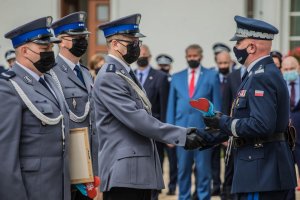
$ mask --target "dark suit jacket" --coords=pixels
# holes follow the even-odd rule
[[[296,105],[290,112],[290,117],[292,121],[292,123],[296,130],[297,136],[297,142],[296,140],[297,145],[300,145],[300,101],[299,101],[295,103],[297,104]],[[300,85],[299,87],[295,87],[296,90],[300,90]]]
[[[229,115],[230,114],[231,106],[236,94],[239,87],[241,83],[241,69],[237,69],[239,70],[235,70],[230,74],[228,75],[227,79],[227,83],[225,84],[222,98],[223,99],[222,104],[222,112],[227,115]]]
[[[156,118],[163,122],[167,121],[166,120],[166,113],[168,98],[169,90],[169,86],[168,75],[165,73],[155,69],[151,68],[145,82],[143,86],[152,105],[152,115]]]

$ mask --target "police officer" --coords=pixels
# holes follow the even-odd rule
[[[165,72],[166,73],[170,76],[170,72],[172,67],[171,68],[171,63],[172,65],[173,61],[172,57],[166,54],[161,54],[157,56],[156,59],[157,64],[161,71]]]
[[[16,58],[15,51],[13,50],[8,50],[7,52],[6,50],[5,57],[5,58],[9,66],[10,69],[14,63]]]
[[[53,38],[50,29],[52,17],[43,17],[16,28],[4,35],[5,37],[12,40],[12,44],[16,51],[16,61],[11,70],[1,74],[0,83],[0,94],[1,98],[0,105],[0,114],[2,118],[0,125],[0,152],[1,166],[0,175],[1,179],[0,184],[0,194],[1,200],[8,200],[12,199],[21,200],[38,200],[42,199],[49,200],[70,200],[70,183],[68,157],[68,116],[64,101],[53,79],[45,73],[54,66],[55,62],[54,52],[52,50],[53,43],[59,42],[58,38]]]
[[[232,192],[237,194],[238,199],[282,200],[287,198],[288,191],[296,186],[295,170],[291,151],[286,138],[286,131],[288,127],[289,115],[289,94],[283,77],[270,56],[270,52],[274,35],[279,32],[275,27],[263,21],[236,16],[237,29],[232,41],[237,41],[233,49],[238,62],[247,68],[244,75],[233,105],[232,117],[218,113],[213,117],[205,118],[206,125],[213,128],[222,130],[216,138],[224,137],[224,135],[231,136],[230,143],[233,144],[234,160],[234,175],[233,179]]]
[[[108,56],[105,63],[97,75],[93,92],[93,98],[95,102],[95,113],[97,128],[97,133],[99,136],[99,174],[101,181],[100,190],[104,192],[103,195],[104,200],[136,200],[150,200],[151,196],[151,189],[161,190],[164,186],[159,158],[154,140],[175,145],[183,146],[187,149],[194,149],[202,146],[202,140],[198,135],[196,129],[178,127],[163,123],[151,116],[151,105],[142,86],[136,78],[130,66],[130,64],[136,61],[140,54],[140,47],[142,42],[138,39],[145,36],[139,32],[140,14],[135,14],[102,24],[98,27],[103,31],[107,41],[108,49]]]
[[[92,126],[93,120],[91,105],[91,94],[93,83],[93,79],[89,72],[89,70],[79,62],[81,58],[86,52],[88,45],[88,35],[89,33],[85,25],[86,16],[86,12],[75,12],[60,19],[54,22],[51,27],[52,27],[56,36],[62,41],[59,45],[59,54],[56,59],[56,65],[50,73],[55,80],[59,88],[61,88],[67,103],[70,110],[70,129],[87,127],[89,131],[92,159],[94,175],[97,175],[97,148],[98,148],[96,136]],[[89,199],[74,188],[72,189],[72,199]]]

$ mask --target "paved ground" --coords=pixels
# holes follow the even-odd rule
[[[166,194],[168,190],[166,189],[164,189],[160,195],[159,198],[159,200],[176,200],[178,199],[177,195],[171,196],[167,196]],[[168,176],[166,176],[168,173],[168,161],[169,160],[165,159],[164,166],[164,172],[167,172],[165,173],[164,174],[165,185],[167,185],[168,181]],[[297,192],[297,198],[295,199],[300,200],[300,192]],[[218,197],[212,197],[211,200],[220,200],[220,198]],[[222,172],[220,173],[223,173],[224,165],[222,167]],[[194,191],[194,188],[192,188],[192,191]]]

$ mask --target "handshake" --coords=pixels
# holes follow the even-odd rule
[[[219,122],[222,115],[222,113],[218,112],[214,112],[213,104],[211,102],[204,98],[199,98],[201,99],[190,101],[191,106],[199,110],[203,115],[204,123],[206,124],[207,128],[203,131],[198,130],[195,128],[189,128],[187,129],[187,133],[186,142],[184,148],[187,150],[191,150],[199,148],[203,150],[204,149],[211,147],[218,143],[219,143],[220,138],[222,140],[227,137],[225,135],[225,137],[221,134],[219,130],[220,128]]]

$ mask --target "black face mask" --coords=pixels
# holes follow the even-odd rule
[[[77,57],[81,57],[86,51],[88,46],[88,42],[86,38],[80,38],[76,39],[72,39],[72,48],[69,49],[69,50],[73,55]]]
[[[126,63],[131,64],[136,61],[139,57],[140,53],[140,49],[139,45],[135,45],[134,43],[131,43],[126,46],[127,49],[127,53],[124,55],[123,55],[118,51],[122,56]],[[124,46],[125,46],[121,42],[120,44]]]
[[[187,61],[189,66],[189,67],[193,69],[198,67],[200,65],[200,61],[198,60],[189,60]]]
[[[137,65],[140,67],[147,67],[149,63],[148,58],[149,57],[139,57],[137,60]]]
[[[30,62],[31,61],[38,71],[42,73],[45,73],[55,66],[55,58],[54,53],[53,51],[43,52],[38,53],[30,49],[29,50],[35,53],[40,55],[40,59],[38,61],[34,62],[27,58]]]
[[[238,49],[235,47],[233,47],[233,50],[237,60],[241,65],[245,65],[244,64],[246,60],[249,55],[249,53],[247,51],[248,45],[246,48],[242,49]]]
[[[170,70],[168,69],[161,68],[161,72],[162,71],[168,74]]]
[[[223,69],[219,69],[219,72],[223,75],[227,75],[229,72],[229,68],[221,68]]]

